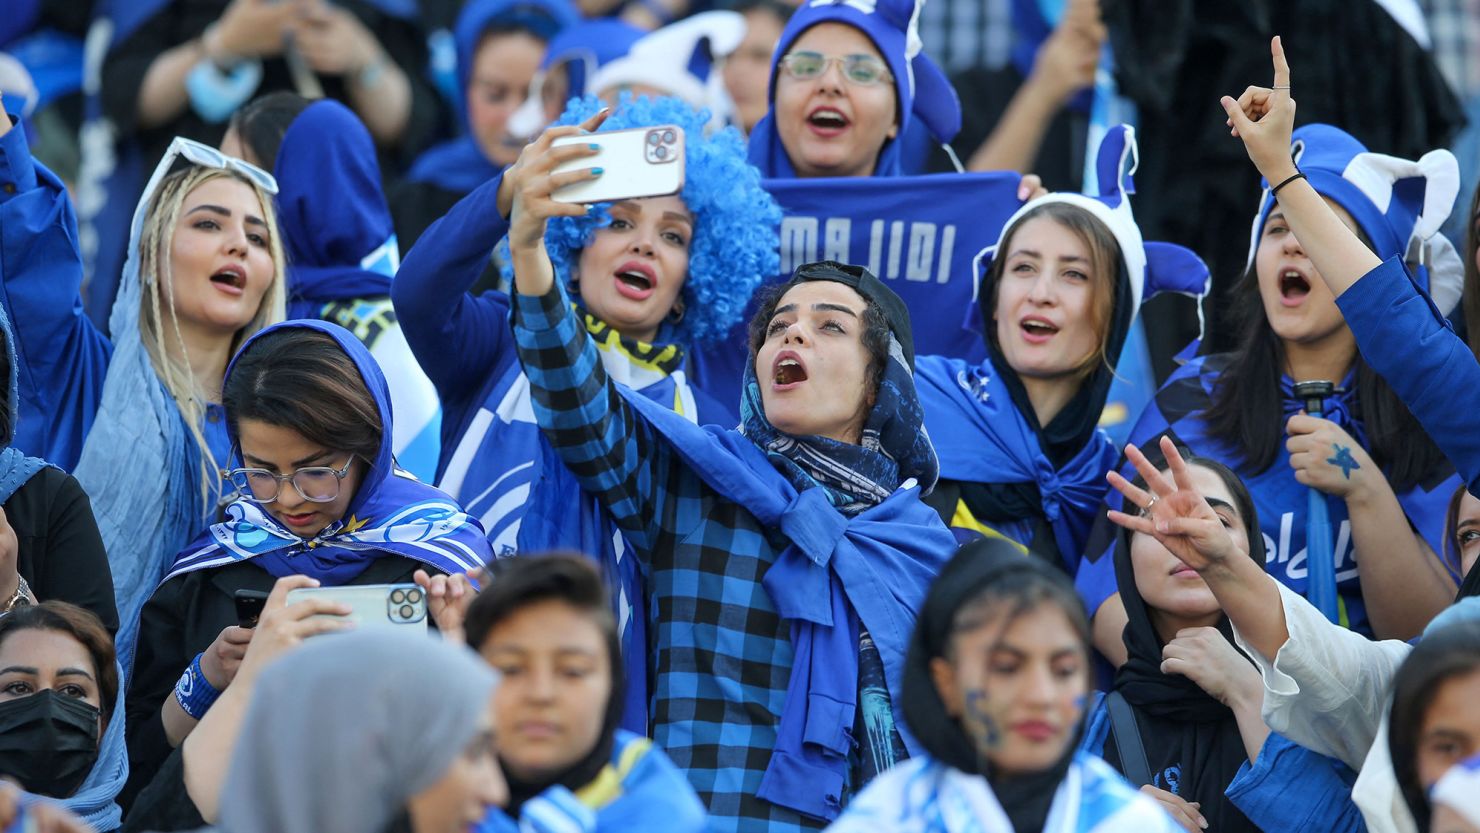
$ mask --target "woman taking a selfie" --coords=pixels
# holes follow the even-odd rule
[[[227,372],[223,396],[237,464],[229,478],[241,495],[225,508],[225,517],[180,554],[143,611],[137,658],[129,684],[131,790],[147,782],[168,752],[182,740],[234,676],[253,631],[239,626],[234,597],[236,590],[269,591],[277,577],[306,574],[326,586],[405,583],[422,567],[438,572],[465,572],[482,566],[490,558],[482,530],[440,491],[418,482],[396,467],[391,450],[392,422],[387,383],[361,342],[346,330],[325,322],[295,321],[269,328],[248,342]]]
[[[830,262],[803,264],[787,283],[767,290],[752,321],[739,431],[696,426],[671,410],[615,382],[571,307],[546,248],[549,219],[581,210],[550,198],[561,185],[598,178],[600,170],[551,173],[561,157],[544,138],[530,148],[529,174],[514,197],[509,241],[514,268],[513,331],[540,429],[562,461],[619,527],[643,576],[641,607],[655,629],[642,673],[654,683],[648,707],[654,740],[672,757],[708,806],[712,830],[812,830],[835,818],[850,792],[907,754],[909,738],[896,730],[897,679],[909,625],[930,578],[954,548],[950,533],[919,497],[936,481],[937,462],[922,426],[913,380],[913,337],[903,301],[868,270]]]
[[[410,345],[435,384],[443,403],[442,450],[438,484],[483,525],[496,556],[564,548],[595,555],[617,592],[624,646],[638,669],[646,653],[645,620],[631,612],[641,584],[626,545],[594,498],[586,496],[539,430],[528,380],[518,361],[509,328],[510,296],[494,290],[475,297],[468,292],[486,265],[489,250],[508,233],[513,196],[543,172],[537,167],[592,155],[585,143],[551,151],[554,138],[578,134],[577,121],[602,132],[673,124],[683,129],[685,178],[679,194],[593,205],[562,203],[541,244],[577,306],[584,329],[607,373],[615,380],[692,422],[734,424],[733,410],[691,386],[685,370],[689,346],[719,340],[738,322],[754,288],[778,269],[774,235],[781,213],[745,161],[741,140],[732,129],[705,135],[705,117],[674,98],[626,100],[608,117],[594,98],[576,101],[560,122],[524,151],[519,162],[477,189],[429,229],[408,255],[392,288],[397,313]],[[625,727],[641,732],[646,726],[645,674],[632,673]]]
[[[883,774],[853,800],[829,833],[889,830],[898,833],[1070,833],[1179,833],[1179,827],[1149,798],[1139,794],[1104,762],[1076,749],[1084,723],[1086,697],[1092,692],[1088,622],[1071,584],[1060,571],[1038,559],[1025,558],[1017,548],[1002,539],[988,539],[964,545],[931,586],[915,627],[904,672],[904,718],[925,752]]]

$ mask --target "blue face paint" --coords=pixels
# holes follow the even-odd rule
[[[978,751],[984,755],[999,748],[1002,742],[1002,732],[996,720],[988,711],[989,696],[985,690],[974,689],[966,692],[964,712],[967,727],[978,747]]]

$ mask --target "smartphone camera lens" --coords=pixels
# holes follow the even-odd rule
[[[419,603],[422,597],[422,594],[420,590],[414,589],[406,592],[405,601],[413,605]]]
[[[400,590],[395,590],[390,597],[393,604],[400,604],[406,601],[406,595],[404,591]]]
[[[415,616],[415,609],[410,605],[404,605],[399,609],[399,613],[402,619],[409,621]]]
[[[668,148],[664,146],[658,146],[654,152],[655,157],[660,160],[665,160],[668,156]]]
[[[662,135],[659,131],[652,131],[647,136],[647,143],[655,146],[663,142]]]
[[[662,135],[662,143],[668,145],[672,144],[677,140],[673,130],[665,130]]]

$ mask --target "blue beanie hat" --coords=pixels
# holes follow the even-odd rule
[[[1459,189],[1458,160],[1447,150],[1432,150],[1416,161],[1371,152],[1350,134],[1329,124],[1310,124],[1293,131],[1291,153],[1297,166],[1318,193],[1339,205],[1352,216],[1380,259],[1402,258],[1412,264],[1418,284],[1430,294],[1438,308],[1446,314],[1457,304],[1463,285],[1463,264],[1451,243],[1438,231],[1451,212]],[[1261,233],[1275,202],[1269,181],[1261,180],[1263,191],[1259,210],[1252,227],[1248,264],[1253,263]]]
[[[889,68],[895,87],[899,130],[895,139],[886,141],[876,164],[875,176],[901,175],[898,137],[903,136],[917,117],[939,143],[949,142],[961,128],[960,98],[942,70],[923,53],[917,29],[919,9],[925,0],[811,0],[796,11],[783,30],[772,58],[769,93],[772,109],[756,127],[750,143],[750,160],[768,177],[795,177],[795,169],[781,144],[774,122],[774,103],[779,61],[804,32],[820,23],[841,23],[859,30],[872,41]]]

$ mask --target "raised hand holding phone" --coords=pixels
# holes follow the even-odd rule
[[[573,172],[593,167],[603,171],[600,177],[582,180],[556,189],[550,197],[557,202],[589,204],[678,194],[684,183],[685,136],[682,128],[675,125],[659,125],[580,136],[569,136],[556,139],[551,145],[556,148],[585,143],[595,149],[595,155],[562,163],[554,168],[555,173]]]

